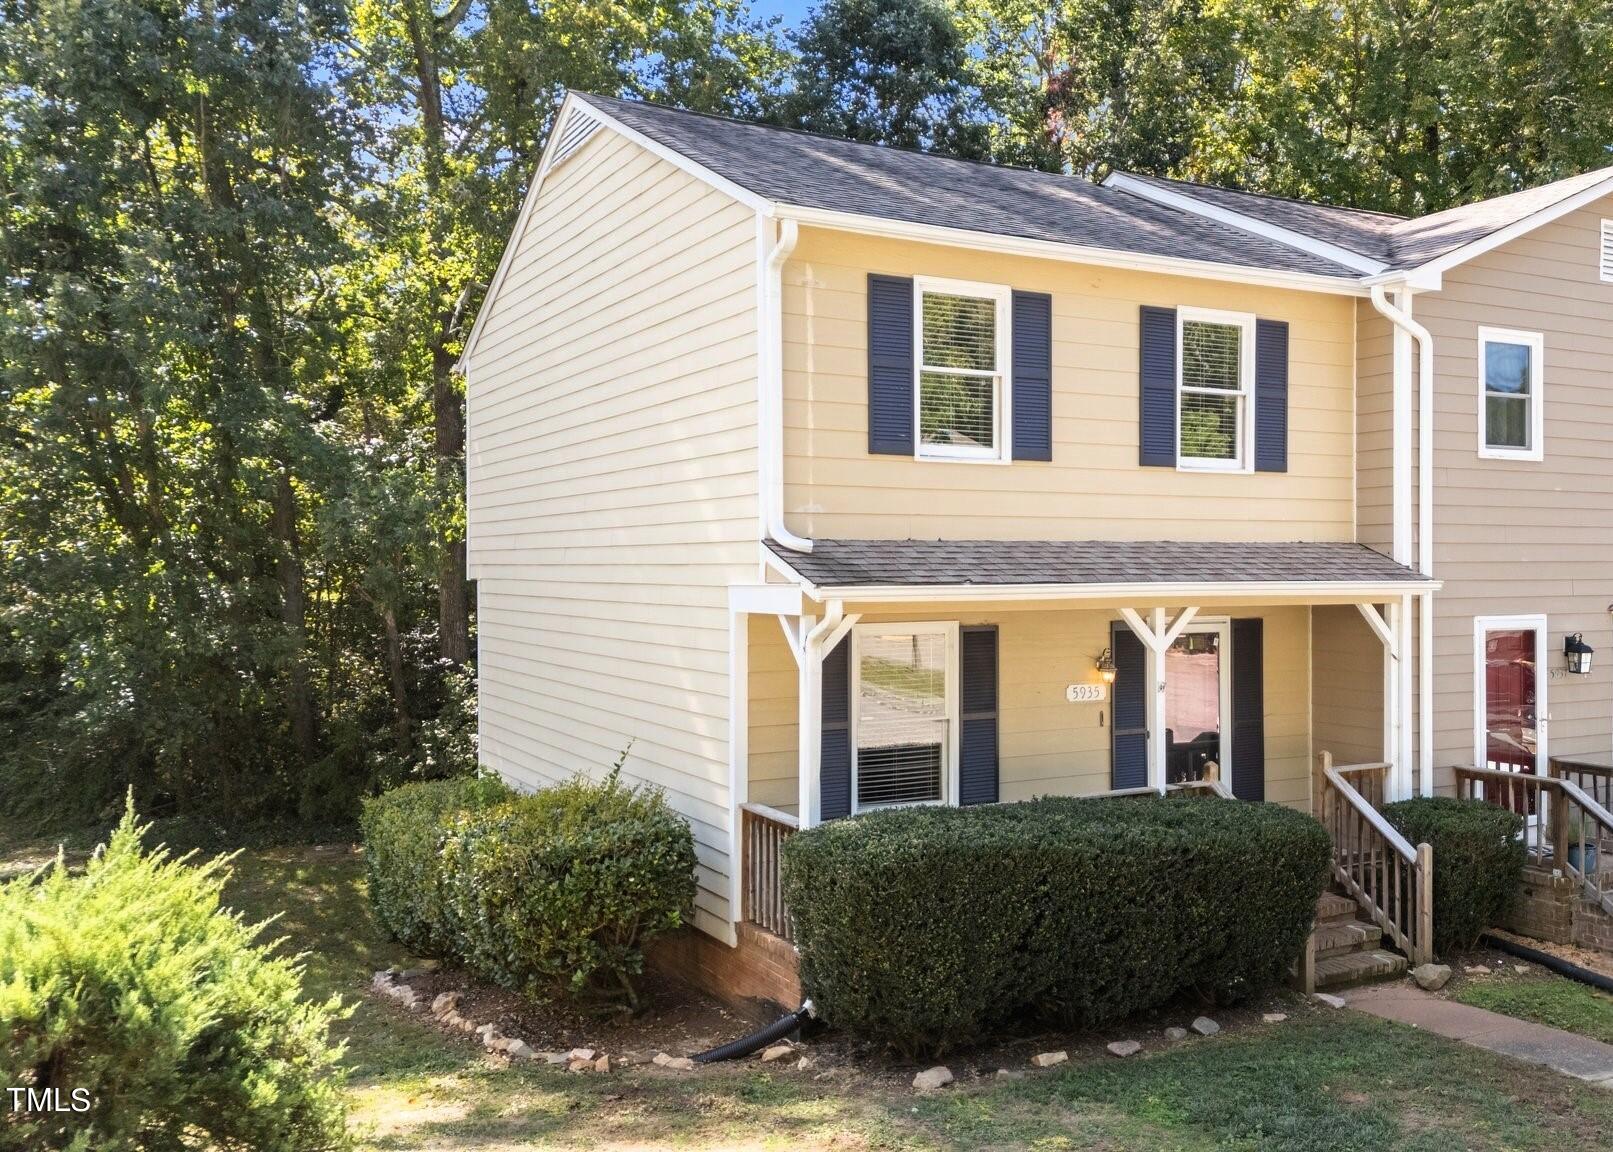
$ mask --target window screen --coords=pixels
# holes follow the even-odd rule
[[[947,669],[948,639],[942,632],[860,634],[858,648],[858,681],[855,699],[856,752],[855,761],[857,807],[944,801],[948,739]]]
[[[1529,345],[1488,339],[1484,345],[1484,372],[1486,444],[1492,447],[1526,449],[1531,447],[1532,360],[1533,350]]]
[[[997,409],[1001,378],[998,360],[998,303],[995,299],[926,291],[921,294],[922,327],[919,378],[920,445],[962,450],[959,454],[995,455],[998,445]]]

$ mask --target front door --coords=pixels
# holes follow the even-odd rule
[[[1167,740],[1166,765],[1168,783],[1205,779],[1212,776],[1230,784],[1229,740],[1224,739],[1226,718],[1230,715],[1230,622],[1193,623],[1172,645],[1166,654],[1165,681]]]
[[[1546,763],[1546,715],[1545,648],[1546,622],[1543,616],[1481,617],[1475,622],[1475,756],[1478,764],[1491,769],[1544,774]]]

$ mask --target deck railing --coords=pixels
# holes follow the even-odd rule
[[[782,844],[799,828],[796,818],[787,813],[760,804],[743,804],[741,808],[743,859],[743,911],[745,919],[787,940],[793,940],[793,932],[779,879],[779,868]]]
[[[1381,763],[1334,766],[1329,752],[1319,753],[1321,787],[1319,815],[1332,840],[1332,868],[1334,877],[1415,966],[1433,958],[1433,850],[1428,844],[1412,845],[1383,817],[1377,806],[1366,798],[1373,792],[1381,802],[1389,765]]]
[[[1543,776],[1530,772],[1459,766],[1455,770],[1459,798],[1484,800],[1520,814],[1524,821],[1524,846],[1530,864],[1551,869],[1579,881],[1586,897],[1613,915],[1613,875],[1607,869],[1613,850],[1613,813],[1574,778],[1595,779],[1595,765],[1574,766],[1573,761],[1554,761],[1553,770],[1564,774]]]

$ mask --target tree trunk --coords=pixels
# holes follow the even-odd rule
[[[382,609],[382,614],[387,648],[386,652],[393,702],[395,747],[400,757],[407,757],[411,750],[412,718],[409,711],[404,659],[396,612],[389,606]]]
[[[318,752],[316,720],[308,674],[304,661],[306,645],[306,600],[298,534],[296,497],[289,475],[282,471],[276,483],[271,528],[278,546],[277,575],[281,592],[281,619],[295,642],[289,670],[288,713],[295,747],[306,762],[313,760]]]

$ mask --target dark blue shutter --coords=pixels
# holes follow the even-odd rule
[[[851,810],[850,690],[849,660],[850,640],[845,638],[824,656],[821,675],[820,816],[825,821],[848,816]]]
[[[1289,332],[1287,322],[1258,320],[1256,338],[1255,401],[1255,466],[1258,471],[1287,472],[1288,431]]]
[[[998,800],[998,636],[996,626],[970,626],[960,628],[960,746],[959,803],[963,805],[994,803]]]
[[[1016,291],[1012,295],[1012,403],[1012,457],[1016,460],[1050,461],[1052,457],[1051,434],[1051,295]]]
[[[913,281],[909,279],[869,274],[868,281],[868,418],[870,454],[914,455],[914,316]]]
[[[1233,619],[1231,627],[1231,735],[1232,792],[1240,799],[1258,801],[1264,800],[1264,773],[1263,620],[1255,619]]]
[[[1177,459],[1177,322],[1175,309],[1142,306],[1140,320],[1140,462],[1144,466],[1175,467]]]
[[[1145,787],[1148,783],[1148,741],[1146,695],[1146,656],[1142,641],[1123,622],[1111,625],[1111,648],[1116,667],[1116,677],[1112,687],[1111,730],[1112,773],[1111,786],[1115,789]]]

